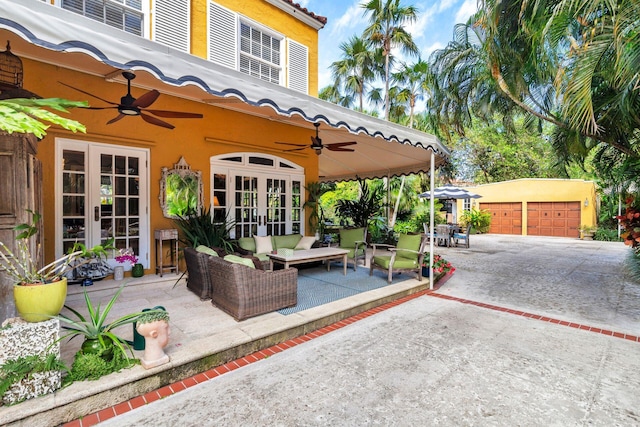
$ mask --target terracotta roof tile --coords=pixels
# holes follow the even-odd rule
[[[296,3],[292,0],[281,0],[286,3],[287,3],[306,14],[311,17],[315,19],[324,25],[326,25],[327,22],[327,18],[323,16],[318,15],[313,12],[308,10],[308,9],[303,7],[298,3]]]

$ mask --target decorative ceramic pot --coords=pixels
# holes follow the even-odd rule
[[[144,267],[142,264],[138,263],[137,263],[135,264],[134,264],[131,271],[133,277],[142,277],[144,274]]]
[[[46,284],[20,285],[14,285],[14,298],[17,310],[21,318],[28,322],[39,322],[51,319],[51,317],[59,314],[65,302],[67,293],[67,279],[66,277],[58,281]]]
[[[123,280],[124,276],[124,266],[115,266],[114,269],[114,280],[119,280],[117,281]]]

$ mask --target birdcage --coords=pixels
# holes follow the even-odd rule
[[[7,42],[7,46],[5,51],[0,53],[0,86],[18,88],[22,88],[23,82],[23,65],[21,59],[12,53],[9,40]]]

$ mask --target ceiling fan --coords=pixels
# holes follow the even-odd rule
[[[123,71],[122,74],[127,81],[127,94],[121,98],[120,103],[113,102],[62,82],[63,85],[97,99],[112,105],[108,107],[87,107],[90,109],[102,110],[103,109],[116,109],[120,113],[116,117],[108,121],[107,124],[113,123],[127,116],[139,116],[145,121],[151,124],[171,129],[175,127],[171,124],[164,121],[154,116],[169,118],[202,118],[203,114],[185,112],[151,109],[147,108],[159,97],[160,92],[154,89],[149,91],[136,99],[131,94],[131,81],[136,77],[134,73],[127,71]]]
[[[276,142],[276,144],[281,144],[299,147],[285,150],[282,150],[286,152],[291,151],[300,151],[309,148],[313,149],[317,155],[321,154],[323,147],[331,151],[350,152],[356,151],[352,148],[343,148],[348,146],[357,144],[357,141],[341,142],[323,144],[321,139],[319,137],[319,130],[320,123],[315,122],[314,125],[316,129],[316,135],[311,137],[312,145],[300,144],[289,143],[283,142]]]

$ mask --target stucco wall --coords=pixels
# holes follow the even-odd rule
[[[162,166],[170,168],[183,156],[193,169],[202,171],[206,206],[210,204],[210,156],[234,152],[257,151],[280,156],[305,168],[306,181],[316,181],[318,177],[318,157],[311,149],[303,152],[283,152],[281,146],[276,145],[274,141],[309,141],[309,130],[283,124],[252,116],[242,114],[207,104],[176,98],[163,93],[153,105],[155,109],[185,111],[204,114],[204,119],[165,119],[176,127],[171,130],[148,124],[139,117],[126,117],[115,123],[106,126],[106,122],[117,115],[117,110],[94,110],[74,109],[66,116],[79,121],[87,127],[87,134],[74,133],[53,127],[48,130],[48,134],[39,145],[38,155],[43,165],[43,187],[45,254],[47,260],[53,260],[55,248],[54,242],[55,170],[55,138],[60,137],[128,146],[149,148],[150,152],[150,175],[149,188],[150,230],[161,228],[174,228],[173,222],[162,215],[158,197]],[[105,104],[57,83],[64,82],[86,90],[108,100],[118,101],[126,92],[126,84],[110,83],[102,78],[88,75],[23,58],[25,79],[24,86],[43,97],[58,97],[77,100],[89,100],[92,106],[101,106]],[[134,87],[131,94],[137,98],[147,91]],[[149,245],[153,254],[154,241],[150,240]],[[150,262],[151,268],[155,268],[152,256]]]
[[[487,184],[474,187],[464,187],[467,189],[482,196],[480,199],[472,199],[472,206],[478,209],[479,203],[522,202],[523,216],[522,221],[523,235],[527,235],[527,202],[563,202],[567,201],[580,202],[581,210],[581,225],[596,225],[597,218],[596,209],[596,196],[595,185],[593,181],[561,179],[520,179],[516,180]],[[463,200],[458,200],[457,208],[460,213],[463,209]]]

